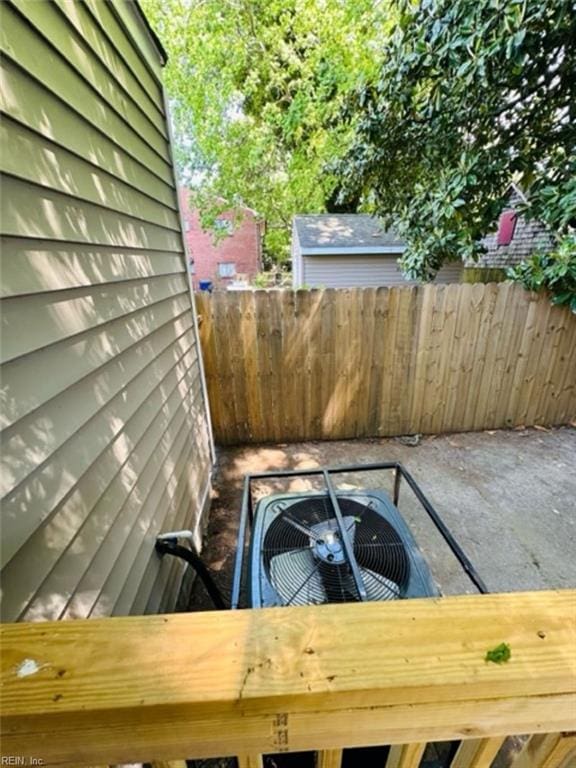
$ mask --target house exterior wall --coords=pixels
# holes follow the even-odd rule
[[[194,263],[194,272],[192,278],[194,288],[198,289],[200,280],[208,280],[225,285],[233,281],[234,277],[219,277],[219,264],[234,264],[236,275],[246,275],[251,279],[261,270],[261,224],[252,211],[244,208],[242,221],[233,229],[232,234],[224,236],[217,243],[213,232],[202,230],[199,213],[189,206],[187,190],[183,189],[180,193],[181,208],[185,225],[185,232],[188,254]],[[233,223],[234,215],[231,211],[223,213],[220,219]]]
[[[503,269],[517,264],[539,250],[546,250],[551,248],[554,241],[549,231],[540,223],[536,221],[529,221],[519,215],[516,220],[513,236],[509,244],[505,245],[498,245],[498,230],[490,233],[482,242],[487,251],[478,260],[469,262],[466,267],[489,269]],[[521,198],[517,191],[513,191],[510,198],[507,211],[515,209],[521,202]]]
[[[208,495],[211,466],[209,425],[201,378],[201,363],[187,276],[162,88],[160,56],[134,4],[125,1],[3,2],[1,33],[3,78],[2,167],[2,452],[1,456],[2,540],[2,617],[3,621],[68,618],[172,610],[184,569],[173,559],[159,560],[154,551],[155,534],[163,530],[192,528],[200,539],[201,514]]]
[[[302,284],[313,287],[339,288],[388,286],[409,284],[403,275],[397,263],[398,255],[383,255],[351,256],[343,254],[335,256],[302,256],[302,281],[297,287]],[[451,263],[441,268],[436,279],[437,283],[460,282],[462,273],[462,265],[458,263]]]

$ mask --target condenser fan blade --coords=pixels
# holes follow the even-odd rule
[[[394,600],[399,598],[401,590],[398,584],[391,580],[367,568],[360,568],[363,583],[367,593],[368,600]]]
[[[259,501],[254,517],[254,531],[251,547],[252,568],[251,572],[252,600],[254,605],[302,605],[368,601],[385,601],[440,594],[434,584],[427,565],[408,527],[385,491],[346,492],[338,490],[336,497],[341,517],[329,495],[315,492],[274,496]]]
[[[326,595],[319,569],[320,563],[314,557],[309,547],[280,554],[272,557],[270,564],[270,578],[272,585],[285,605],[302,605],[317,604],[326,602]]]

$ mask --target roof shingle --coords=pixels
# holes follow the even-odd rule
[[[340,249],[345,251],[349,248],[401,248],[406,244],[392,232],[384,230],[378,219],[366,214],[316,214],[295,216],[294,223],[301,249],[314,248]]]

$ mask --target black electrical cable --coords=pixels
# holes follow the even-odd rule
[[[155,547],[158,554],[163,555],[168,554],[184,560],[192,567],[201,580],[216,609],[221,610],[229,608],[225,603],[221,593],[203,562],[196,552],[189,548],[178,544],[175,539],[164,539],[162,540],[157,540]]]

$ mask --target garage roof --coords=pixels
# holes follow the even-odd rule
[[[294,224],[302,255],[343,254],[341,255],[392,253],[402,253],[405,249],[405,244],[394,232],[384,230],[378,219],[366,214],[314,214],[312,215],[299,215],[294,218]]]

